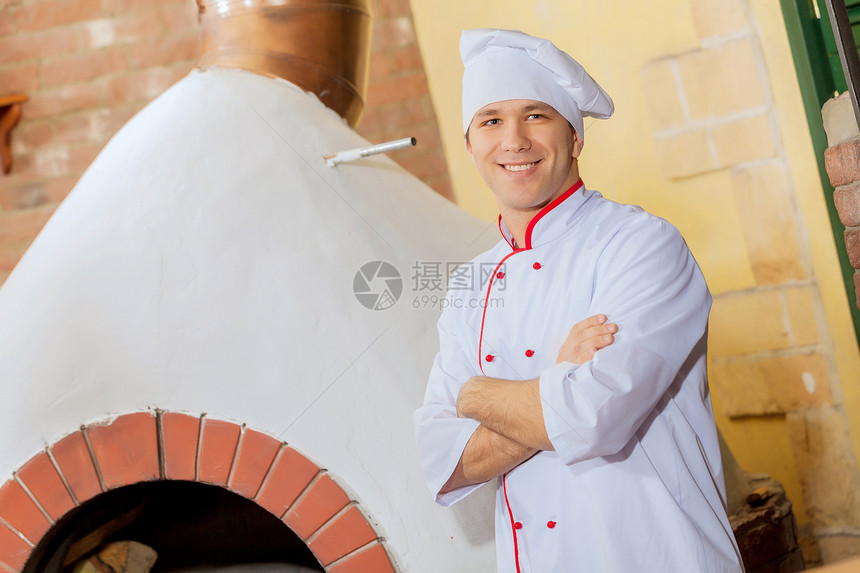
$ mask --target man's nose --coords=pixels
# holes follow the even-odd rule
[[[531,144],[525,127],[516,123],[508,123],[505,127],[502,144],[503,151],[512,152],[520,152],[528,150]]]

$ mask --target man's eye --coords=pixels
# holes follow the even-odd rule
[[[496,125],[501,122],[500,121],[499,119],[491,119],[487,121],[486,120],[485,125]]]
[[[530,119],[538,119],[542,117],[543,117],[543,115],[539,113],[533,113],[535,114],[531,114],[527,117]]]

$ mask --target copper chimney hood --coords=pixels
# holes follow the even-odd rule
[[[339,114],[354,128],[357,124],[363,111],[367,82],[371,36],[371,16],[368,0],[197,0],[202,34],[202,56],[198,65],[202,69],[213,67],[240,68],[266,76],[283,78],[317,95],[325,105]]]

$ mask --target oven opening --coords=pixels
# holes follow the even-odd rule
[[[158,552],[152,573],[206,572],[211,571],[308,572],[324,570],[304,543],[288,526],[256,503],[221,487],[186,481],[153,481],[125,486],[99,495],[69,512],[48,531],[35,548],[22,573],[69,573],[98,548],[113,542],[131,541],[140,543]]]

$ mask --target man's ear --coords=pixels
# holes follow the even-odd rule
[[[584,141],[583,139],[574,128],[571,128],[573,137],[572,154],[571,154],[573,159],[577,159],[581,153],[584,145]]]

